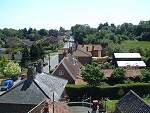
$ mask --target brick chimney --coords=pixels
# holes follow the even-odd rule
[[[92,45],[92,51],[94,51],[94,45]]]
[[[38,73],[42,73],[43,71],[43,62],[41,58],[40,60],[38,60],[36,67],[36,72]]]
[[[86,51],[88,51],[88,46],[86,46]]]
[[[27,79],[30,80],[34,79],[36,73],[35,68],[34,66],[29,66],[28,68],[27,75]]]

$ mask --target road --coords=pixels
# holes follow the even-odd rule
[[[55,55],[50,57],[50,62],[51,69],[55,69],[55,68],[58,64],[58,54]],[[45,57],[44,62],[47,62],[48,64],[48,65],[46,65],[43,69],[43,70],[45,73],[49,73],[49,63],[49,59],[47,57],[46,59]]]

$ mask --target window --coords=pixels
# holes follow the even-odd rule
[[[64,75],[64,74],[63,70],[59,70],[59,75]]]

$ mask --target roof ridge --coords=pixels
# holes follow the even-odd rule
[[[36,81],[39,81],[35,79],[33,81],[36,85],[42,92],[47,98],[51,99],[46,93],[38,84]]]

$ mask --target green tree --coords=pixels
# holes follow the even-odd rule
[[[37,44],[33,44],[30,49],[30,56],[31,60],[38,60],[39,56],[39,50]]]
[[[8,58],[3,56],[0,60],[0,70],[2,74],[5,67],[6,67],[9,62],[9,60],[7,59]]]
[[[45,59],[44,58],[45,53],[42,45],[41,42],[39,42],[34,44],[33,44],[30,49],[30,54],[31,60]]]
[[[10,61],[4,69],[4,75],[7,77],[13,78],[13,79],[17,77],[21,72],[21,69],[18,63],[11,62]]]
[[[110,78],[108,78],[112,81],[111,82],[116,84],[117,83],[123,83],[123,82],[125,79],[125,70],[122,68],[116,68],[113,72]]]
[[[30,54],[28,49],[26,45],[23,49],[22,53],[21,66],[25,66],[26,64],[30,59]]]
[[[45,29],[40,29],[38,32],[39,35],[43,36],[47,36],[48,35],[48,31]]]
[[[100,70],[97,64],[95,63],[90,64],[92,65],[88,64],[84,67],[81,69],[81,74],[83,78],[89,85],[93,86],[100,85],[100,83],[103,79],[104,77],[104,73],[100,71]]]
[[[141,75],[142,73],[142,81],[147,83],[150,82],[150,70],[146,69],[148,70],[144,69],[146,70],[142,70]]]

